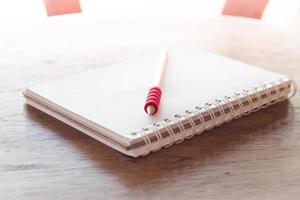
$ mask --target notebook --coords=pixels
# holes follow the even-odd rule
[[[148,90],[151,85],[156,72],[156,63],[159,56],[159,51],[153,51],[135,58],[129,59],[85,72],[69,76],[65,78],[26,88],[23,93],[27,103],[32,106],[71,126],[118,151],[133,157],[143,156],[181,142],[205,131],[288,98],[294,95],[296,90],[294,82],[289,77],[259,68],[196,48],[186,47],[169,49],[168,63],[162,85],[163,91],[160,108],[154,116],[148,116],[143,109]]]

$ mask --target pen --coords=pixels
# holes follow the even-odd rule
[[[161,86],[165,69],[167,65],[168,55],[168,49],[166,48],[162,48],[160,52],[160,54],[158,62],[158,69],[156,77],[152,87],[149,89],[148,93],[144,107],[145,112],[149,115],[154,115],[158,110],[162,93],[162,91]]]

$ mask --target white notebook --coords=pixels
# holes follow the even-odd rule
[[[28,104],[77,129],[103,143],[125,154],[135,157],[145,155],[192,137],[212,128],[290,97],[295,93],[295,86],[289,77],[262,69],[194,48],[175,48],[169,50],[168,65],[166,69],[162,87],[163,91],[159,111],[153,116],[148,116],[143,109],[148,90],[156,73],[156,63],[159,56],[159,51],[85,72],[69,76],[63,79],[50,82],[35,86],[29,87],[24,90],[24,95]]]

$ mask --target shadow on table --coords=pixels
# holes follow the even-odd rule
[[[253,160],[265,157],[271,158],[277,154],[280,149],[280,143],[292,127],[288,124],[294,120],[294,112],[292,106],[287,100],[276,105],[262,110],[229,123],[186,141],[168,148],[137,159],[128,157],[106,146],[76,130],[29,106],[24,107],[29,119],[34,123],[39,123],[50,131],[62,138],[76,148],[76,150],[93,163],[92,168],[99,170],[100,174],[106,173],[117,178],[119,182],[130,188],[135,188],[169,180],[164,182],[176,181],[186,176],[192,176],[195,172],[204,174],[209,170],[216,167],[221,167],[225,165],[234,165],[247,160]],[[225,176],[231,172],[220,170]]]

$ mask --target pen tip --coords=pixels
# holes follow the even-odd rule
[[[146,110],[147,110],[147,114],[149,115],[153,115],[155,112],[155,107],[151,105],[149,106],[148,106]]]

